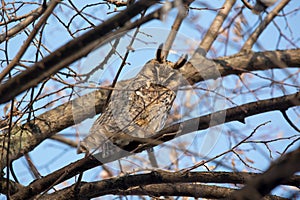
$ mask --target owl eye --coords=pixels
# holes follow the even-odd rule
[[[160,44],[157,50],[156,55],[156,60],[160,63],[162,63],[166,61],[166,59],[162,53],[163,49],[163,44]],[[174,69],[178,69],[182,67],[187,61],[188,56],[185,53],[185,55],[180,57],[178,61],[171,67]]]

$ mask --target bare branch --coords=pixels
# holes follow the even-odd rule
[[[11,139],[15,145],[11,146],[9,159],[14,160],[21,156],[26,152],[28,152],[35,148],[39,143],[55,134],[60,131],[70,126],[74,125],[73,115],[76,115],[78,122],[85,119],[90,118],[94,116],[95,112],[101,112],[105,104],[108,92],[107,90],[99,90],[89,94],[82,97],[77,98],[76,100],[70,101],[57,107],[53,110],[43,113],[45,114],[40,115],[23,127],[26,128],[21,133],[19,129],[12,130],[12,137]],[[5,138],[4,135],[1,139],[0,147],[2,152],[0,157],[5,158],[7,151],[5,145],[3,146]],[[79,102],[83,102],[86,104],[78,104],[87,106],[78,108],[75,110],[72,109],[72,106]],[[6,164],[6,159],[1,159],[1,170]],[[19,141],[21,136],[23,141],[19,142]],[[93,102],[95,98],[97,102]],[[94,104],[99,105],[95,106]]]
[[[2,81],[4,77],[8,74],[19,61],[22,57],[28,48],[33,39],[36,35],[40,29],[46,22],[48,18],[52,13],[52,12],[56,7],[58,5],[59,1],[55,0],[53,0],[46,9],[44,14],[38,22],[34,27],[32,31],[26,40],[21,47],[19,51],[12,61],[9,64],[1,73],[0,76],[0,82]]]
[[[104,159],[102,158],[103,163],[101,162],[93,156],[89,156],[68,165],[46,176],[42,179],[37,180],[31,184],[27,188],[21,192],[13,196],[14,199],[23,199],[28,197],[28,195],[34,195],[39,193],[43,191],[53,184],[57,184],[74,176],[79,173],[100,165],[104,164],[106,162],[110,162],[132,154],[129,152],[125,152],[127,153],[121,154],[121,153]],[[246,104],[243,106],[232,108],[222,111],[215,113],[211,113],[217,116],[218,114],[223,116],[223,112],[228,113],[225,120],[226,122],[233,121],[239,121],[243,122],[246,117],[260,113],[278,109],[286,109],[293,106],[300,105],[300,93],[296,93],[296,94],[262,101]],[[135,149],[134,153],[140,152],[146,149],[153,147],[159,144],[170,140],[175,138],[176,134],[182,125],[183,127],[187,127],[183,129],[186,132],[182,132],[180,135],[190,133],[188,128],[192,124],[198,123],[198,130],[202,130],[208,128],[211,117],[211,115],[207,115],[201,117],[186,121],[180,124],[176,124],[172,126],[162,130],[156,137],[158,137],[157,143],[152,142],[144,145],[140,143],[132,142],[126,146],[126,148]],[[216,120],[211,125],[213,126],[218,125],[221,123]],[[145,139],[146,143],[149,140]],[[215,117],[216,119],[219,117]],[[152,141],[156,139],[154,138]],[[32,190],[35,192],[34,194]]]
[[[134,26],[125,25],[124,29],[120,29],[110,34],[109,33],[116,28],[123,27],[125,23],[138,14],[143,10],[158,2],[157,0],[145,1],[147,0],[142,0],[132,5],[125,10],[99,25],[92,30],[77,38],[69,42],[65,45],[61,47],[45,58],[38,62],[29,69],[10,79],[2,85],[0,87],[0,94],[1,98],[0,103],[3,103],[8,101],[12,98],[24,91],[36,85],[41,81],[49,77],[63,68],[67,66],[82,57],[85,56],[93,49],[106,39],[111,37],[116,34],[135,27],[137,24],[132,23]],[[145,17],[147,21],[151,19]],[[144,19],[143,23],[148,22]],[[79,52],[78,49],[82,49]],[[37,73],[40,76],[36,76]]]
[[[290,126],[296,131],[300,133],[300,129],[291,121],[286,112],[286,111],[281,110],[281,112],[283,116]]]
[[[219,13],[218,14],[215,18],[211,25],[206,34],[202,40],[199,46],[199,48],[201,48],[205,50],[207,52],[209,51],[213,43],[217,37],[220,29],[223,23],[227,17],[232,8],[236,2],[236,0],[226,0],[223,6],[223,9],[220,9]]]
[[[186,172],[188,173],[172,172],[159,170],[149,173],[134,175],[127,175],[115,178],[108,179],[91,183],[81,183],[79,196],[83,196],[91,198],[109,194],[130,195],[145,195],[149,194],[153,195],[157,194],[174,196],[175,195],[180,195],[175,191],[171,191],[167,194],[162,192],[161,190],[157,190],[157,193],[148,191],[143,189],[155,187],[154,184],[159,184],[161,188],[166,188],[166,185],[177,183],[188,183],[192,186],[198,185],[201,183],[212,183],[243,184],[252,178],[261,174],[241,172]],[[215,187],[206,187],[203,184],[200,191],[199,188],[192,187],[196,193],[191,193],[187,196],[193,196],[197,193],[201,197],[213,198],[228,197],[234,190],[230,188]],[[41,199],[71,199],[74,191],[74,186],[70,186],[66,188],[48,195],[41,196]],[[300,182],[300,176],[294,176],[285,182],[285,184],[296,185]],[[214,188],[220,191],[216,194]],[[182,190],[186,192],[188,190]],[[183,186],[187,184],[182,184]]]
[[[184,19],[187,15],[187,11],[186,7],[185,7],[183,11],[179,10],[178,11],[176,18],[172,26],[172,28],[165,43],[164,44],[162,50],[161,58],[164,60],[166,60],[168,56],[170,50],[176,37],[178,31],[180,27],[181,26]],[[189,6],[189,4],[192,2],[190,1],[186,6]]]
[[[241,51],[248,50],[250,50],[255,43],[259,37],[260,35],[268,25],[278,14],[290,1],[291,0],[282,0],[266,17],[260,24],[257,28],[250,36],[244,44],[242,48],[241,47]]]
[[[14,160],[20,157],[25,153],[29,152],[45,139],[70,126],[74,125],[73,116],[77,116],[78,122],[82,121],[95,115],[101,112],[105,104],[108,92],[107,90],[99,90],[64,104],[37,117],[29,123],[26,127],[30,127],[33,123],[36,130],[40,130],[34,135],[35,130],[31,128],[27,129],[32,131],[23,132],[23,146],[16,146],[17,149],[11,149],[10,156],[11,160]],[[271,63],[264,62],[275,55],[282,60],[283,58],[287,65],[295,66],[299,66],[300,64],[299,50],[288,50],[286,51],[280,51],[261,53],[254,53],[252,58],[246,54],[241,55],[240,57],[232,56],[219,61],[225,67],[223,68],[219,64],[221,74],[223,75],[231,73],[240,73],[244,71],[273,67],[277,67]],[[246,104],[244,108],[237,107],[236,110],[231,111],[232,115],[229,121],[234,120],[243,121],[245,117],[264,112],[270,111],[275,109],[279,110],[283,109],[284,110],[295,105],[299,105],[298,99],[300,95],[296,94],[277,99],[260,101],[263,103],[257,105],[254,103],[250,105]],[[192,84],[204,79],[201,77],[206,76],[210,78],[216,78],[214,73],[210,74],[209,68],[201,73],[191,65],[187,65],[179,70]],[[76,103],[76,101],[83,101],[86,106],[83,108],[72,111],[72,104]],[[208,123],[210,120],[210,116],[206,116],[206,118],[201,118],[201,121]],[[5,159],[2,158],[1,167],[2,169],[6,164]],[[232,71],[228,70],[230,65],[235,66]],[[249,109],[251,111],[247,114],[242,111]],[[95,99],[98,101],[91,103],[89,103],[91,99]],[[178,127],[173,130],[167,130],[170,132],[176,132]],[[202,130],[209,127],[205,126],[198,128]],[[2,145],[3,152],[7,151]],[[223,112],[229,113],[229,109]],[[235,111],[238,115],[233,115]],[[5,158],[6,153],[2,154]],[[17,136],[15,139],[20,140]],[[261,108],[259,110],[257,106]]]
[[[164,196],[184,196],[198,198],[202,197],[212,199],[220,199],[230,197],[230,194],[236,190],[234,189],[214,185],[212,186],[208,185],[196,184],[183,184],[173,183],[171,184],[160,184],[148,185],[144,187],[137,187],[123,191],[118,191],[112,192],[112,194],[121,195],[148,195],[157,197]],[[287,198],[278,197],[278,196],[271,195],[261,199],[264,200],[287,200]]]
[[[279,68],[296,67],[300,68],[300,49],[293,49],[289,50],[277,51],[253,52],[244,52],[236,54],[226,57],[222,57],[212,60],[216,63],[208,63],[207,66],[216,66],[217,70],[220,74],[216,74],[216,68],[212,67],[195,68],[192,64],[188,62],[180,71],[188,81],[192,84],[201,81],[205,79],[214,79],[219,78],[220,75],[224,76],[232,74],[239,74],[256,71],[257,70],[265,70]],[[208,62],[211,60],[207,60]]]
[[[253,199],[260,199],[267,194],[269,194],[273,188],[274,188],[290,177],[295,173],[300,171],[300,164],[299,160],[300,156],[300,148],[299,148],[281,157],[269,167],[269,169],[264,173],[255,177],[246,184],[246,186],[239,191],[235,192],[233,198],[236,199],[248,199],[249,195]]]
[[[45,10],[45,8],[42,4],[40,7],[32,11],[28,14],[27,15],[25,19],[15,26],[6,32],[2,34],[0,34],[0,43],[1,43],[6,40],[12,37],[18,33],[23,30],[35,20],[42,15]],[[19,19],[17,18],[18,19],[13,19],[15,20]]]
[[[24,187],[24,186],[20,184],[10,180],[8,181],[9,183],[9,190],[8,190],[7,185],[7,179],[1,178],[0,181],[0,193],[7,194],[7,190],[8,191],[10,191],[10,195],[11,195],[25,188]]]
[[[241,0],[246,7],[251,10],[253,9],[253,7],[249,2],[245,0]]]

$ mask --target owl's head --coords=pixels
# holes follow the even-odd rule
[[[187,55],[183,56],[180,57],[177,62],[172,62],[165,59],[162,53],[163,48],[163,44],[161,44],[158,49],[156,53],[156,58],[149,61],[145,64],[139,73],[136,78],[136,80],[142,80],[166,87],[172,90],[176,90],[181,84],[183,80],[182,74],[178,71],[187,61]]]

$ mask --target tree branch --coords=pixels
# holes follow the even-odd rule
[[[299,160],[300,156],[300,148],[284,155],[277,160],[271,165],[267,171],[262,174],[255,177],[248,182],[245,187],[233,194],[233,199],[248,199],[251,195],[251,199],[260,199],[265,195],[270,193],[272,189],[279,185],[290,177],[295,173],[300,171],[300,164]]]
[[[107,179],[105,180],[88,183],[81,183],[79,196],[91,198],[110,194],[123,195],[146,195],[148,191],[138,190],[141,189],[150,188],[157,184],[162,188],[171,183],[172,185],[175,184],[186,183],[181,185],[184,186],[188,183],[192,186],[199,185],[199,183],[212,183],[235,184],[243,184],[254,177],[260,175],[256,173],[236,172],[189,172],[185,173],[177,172],[171,172],[160,170],[149,173],[134,175],[127,175],[120,177]],[[182,196],[189,196],[207,198],[224,198],[229,196],[234,190],[230,188],[216,187],[217,188],[201,186],[201,190],[197,190],[197,188],[193,188],[195,193],[186,194]],[[74,185],[73,185],[51,194],[42,196],[41,199],[58,199],[65,200],[74,198]],[[300,176],[294,176],[283,183],[284,184],[297,186],[300,182]],[[176,195],[181,196],[175,191],[170,190],[168,194],[161,192],[164,190],[157,190],[158,193],[148,190],[149,194],[157,196],[158,194],[170,196]],[[220,191],[217,194],[211,189],[216,189]],[[181,190],[186,192],[189,190]]]
[[[52,13],[54,9],[55,9],[59,2],[58,0],[54,0],[50,2],[47,8],[44,13],[44,14],[38,22],[34,27],[30,34],[21,47],[19,51],[13,59],[8,65],[0,74],[0,83],[6,75],[12,70],[14,66],[16,66],[19,61],[22,57],[28,48],[34,38],[40,29],[46,22],[48,18]]]
[[[11,191],[10,192],[10,196],[11,195],[25,188],[24,187],[24,186],[20,184],[10,180],[8,182],[7,179],[5,179],[1,177],[0,180],[0,193],[5,194],[7,195],[7,191]],[[7,188],[7,183],[9,183],[9,190]]]
[[[146,195],[159,197],[162,196],[185,196],[197,198],[204,197],[202,198],[216,199],[220,199],[229,197],[232,192],[237,191],[234,189],[218,186],[214,186],[198,184],[181,184],[173,183],[171,184],[159,184],[149,185],[142,187],[137,187],[129,189],[124,191],[120,190],[111,192],[112,194],[119,195]],[[286,198],[284,198],[273,195],[271,195],[261,199],[264,200],[289,200]]]
[[[266,17],[260,24],[256,29],[250,36],[244,44],[241,50],[242,51],[246,50],[250,50],[255,43],[259,37],[260,35],[263,31],[268,25],[278,14],[290,1],[291,0],[282,0]]]
[[[9,156],[10,160],[12,161],[18,158],[32,150],[41,142],[62,130],[75,124],[73,116],[76,116],[77,123],[84,120],[88,118],[92,118],[96,113],[101,113],[105,104],[108,93],[108,90],[98,90],[63,104],[57,107],[38,116],[34,119],[22,126],[23,131],[18,129],[13,129],[11,135],[12,135],[11,142],[11,147],[9,151],[10,155]],[[7,151],[5,143],[5,137],[3,134],[0,138],[1,165],[0,163],[1,169],[2,169],[7,165],[6,161]],[[72,109],[74,105],[84,105],[86,106],[81,106],[76,109]]]
[[[0,43],[1,43],[6,40],[12,37],[18,33],[23,30],[35,20],[42,15],[45,10],[45,9],[44,5],[41,5],[40,7],[32,11],[28,14],[27,15],[25,19],[15,26],[11,28],[11,29],[4,33],[0,34]],[[53,0],[55,1],[57,0]],[[16,20],[15,18],[14,20]]]
[[[243,73],[252,72],[258,70],[282,69],[284,68],[291,67],[291,68],[295,67],[300,68],[300,49],[292,49],[288,50],[269,51],[261,52],[244,52],[232,55],[227,57],[222,57],[211,60],[214,62],[209,62],[210,60],[203,61],[207,63],[205,67],[198,68],[194,67],[191,63],[187,63],[180,71],[187,80],[192,84],[205,80],[210,79],[216,79],[221,76],[225,76],[234,74],[238,75]],[[216,73],[217,70],[220,73]]]
[[[201,48],[208,52],[216,38],[217,38],[219,31],[223,23],[227,17],[232,8],[236,2],[236,0],[226,0],[222,7],[209,28],[206,34],[202,40],[199,46]]]
[[[231,108],[197,118],[186,121],[180,124],[176,124],[172,126],[162,130],[155,138],[159,137],[159,141],[154,138],[153,140],[157,141],[157,143],[144,144],[133,142],[129,143],[129,145],[125,148],[135,149],[134,154],[142,151],[145,149],[153,147],[159,144],[170,140],[176,137],[176,134],[182,125],[184,131],[179,134],[186,134],[190,132],[189,127],[198,124],[197,130],[202,130],[208,128],[209,124],[212,126],[218,125],[223,122],[223,119],[213,121],[210,124],[211,116],[214,115],[216,120],[220,116],[223,117],[226,112],[226,122],[233,121],[239,121],[243,122],[246,117],[260,113],[269,111],[285,109],[298,105],[300,105],[300,92],[295,94],[271,99],[264,100],[247,104],[237,107]],[[74,176],[79,173],[100,165],[104,163],[113,161],[129,155],[132,153],[124,151],[126,153],[115,154],[114,157],[110,157],[105,159],[101,157],[102,163],[93,156],[89,156],[68,165],[46,176],[41,179],[37,180],[28,186],[23,190],[13,196],[13,199],[23,199],[28,197],[28,195],[34,195],[39,193],[43,191],[53,184],[57,184]],[[34,191],[36,193],[31,193]]]
[[[42,114],[24,126],[28,131],[24,131],[22,137],[23,145],[15,145],[10,151],[10,159],[14,160],[20,157],[25,153],[27,153],[36,147],[39,143],[60,131],[75,124],[72,116],[76,116],[76,122],[78,123],[88,118],[92,118],[96,114],[101,112],[105,104],[108,92],[107,90],[99,90],[70,101]],[[221,58],[217,60],[217,67],[221,74],[223,76],[230,74],[238,74],[249,71],[284,67],[285,66],[298,67],[300,66],[300,49],[295,50],[277,51],[262,52],[246,54],[242,54],[238,56],[233,56]],[[212,78],[218,78],[214,72],[211,72],[209,68],[205,71],[200,71],[190,64],[189,64],[180,69],[181,73],[193,84],[200,81],[205,77]],[[285,102],[288,101],[293,100],[297,102],[297,93],[294,96],[280,97],[281,106],[277,104],[278,107],[273,108],[280,110],[287,105],[286,109],[292,106],[294,105]],[[266,111],[261,105],[261,110],[256,109],[258,104],[253,103],[251,107],[256,114],[273,110],[270,106]],[[237,107],[235,112],[242,114],[236,120],[243,121],[245,117],[251,115],[245,115],[241,112],[244,108]],[[5,146],[0,146],[0,150],[4,153],[1,154],[2,158],[5,158],[7,152]],[[284,66],[282,64],[274,63],[269,60],[274,57],[284,63]],[[7,165],[5,159],[1,159],[1,169]],[[11,139],[12,143],[18,143],[20,136],[14,138]],[[71,109],[74,104],[86,106],[80,106],[75,110]],[[211,116],[207,116],[207,118],[202,118],[205,122],[209,122]],[[1,145],[3,143],[4,138],[0,138]],[[204,129],[209,127],[206,126],[198,129]],[[269,106],[266,104],[259,104],[262,105]],[[295,105],[300,105],[298,103],[293,104]],[[228,115],[228,110],[225,111]]]
[[[56,73],[61,69],[65,67],[82,57],[85,56],[93,49],[106,39],[107,39],[118,33],[116,31],[112,34],[108,34],[117,28],[125,26],[125,23],[145,9],[159,1],[157,0],[141,0],[130,6],[125,10],[116,15],[97,26],[92,30],[77,38],[69,42],[52,53],[51,54],[35,64],[29,69],[25,71],[10,79],[6,82],[0,86],[0,103],[4,103],[8,101],[16,96],[22,92],[28,89],[37,85],[38,83]]]

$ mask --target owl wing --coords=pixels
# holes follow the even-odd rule
[[[125,140],[124,141],[124,137],[120,139],[119,136],[128,134],[130,132],[134,131],[135,127],[133,122],[134,118],[130,112],[132,112],[132,108],[131,106],[135,100],[129,98],[133,91],[130,85],[125,87],[117,84],[116,89],[112,93],[111,100],[105,110],[100,116],[93,124],[89,132],[89,135],[84,138],[80,143],[80,146],[84,148],[84,150],[89,152],[93,151],[101,153],[103,158],[105,158],[114,153],[119,149],[118,146],[122,147],[126,145],[130,142]]]
[[[114,150],[114,146],[112,142],[109,140],[110,134],[111,133],[116,132],[120,132],[120,129],[115,124],[114,120],[112,120],[112,115],[108,106],[107,108],[103,113],[93,124],[89,132],[89,135],[83,139],[84,140],[80,142],[81,147],[84,147],[84,150],[90,152],[90,151],[101,152],[101,153],[104,158],[109,156]]]

